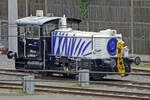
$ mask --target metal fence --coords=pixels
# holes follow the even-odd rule
[[[81,24],[80,27],[81,30],[85,30],[89,29],[91,31],[99,31],[105,29],[115,29],[119,32],[117,33],[122,33],[123,37],[123,39],[129,47],[131,52],[135,54],[150,54],[150,5],[150,1],[148,0],[89,0],[88,15],[88,20],[89,26],[87,28],[87,24],[84,20]],[[81,18],[80,11],[79,7],[78,6],[77,0],[18,0],[18,6],[19,18],[26,16],[33,15],[34,17],[36,10],[42,9],[43,10],[48,13],[52,13],[56,16],[63,16],[64,14],[68,17]],[[4,12],[0,11],[0,16],[4,16]],[[5,4],[0,1],[0,5]]]
[[[5,36],[8,35],[8,21],[6,20],[0,20],[0,40],[3,41],[7,41],[8,39],[9,38]]]
[[[0,20],[0,47],[3,46],[1,47],[6,47],[7,49],[8,45],[8,36],[7,38],[8,34],[8,21],[6,20]]]

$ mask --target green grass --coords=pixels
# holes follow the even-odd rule
[[[69,87],[75,88],[80,87],[79,84],[75,83],[70,83],[72,84],[67,84],[68,88]]]
[[[93,88],[97,87],[97,85],[88,84],[90,85],[87,87],[82,87],[77,83],[73,83],[65,85],[68,87],[75,88]],[[98,84],[99,88],[100,86]]]
[[[25,91],[21,90],[18,90],[17,93],[17,95],[25,96],[28,95]]]
[[[87,87],[82,87],[77,83],[70,83],[72,84],[68,84],[67,87],[78,88],[87,88],[91,87],[89,83],[89,86]]]
[[[3,78],[5,76],[1,74],[0,73],[0,78]]]

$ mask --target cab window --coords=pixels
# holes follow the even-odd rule
[[[58,28],[58,23],[55,21],[48,23],[44,25],[43,26],[43,36],[50,36],[50,33]]]
[[[26,38],[37,39],[35,38],[40,38],[40,26],[34,25],[30,25],[26,26]]]
[[[25,39],[25,26],[18,26],[18,36],[23,39],[24,37]]]

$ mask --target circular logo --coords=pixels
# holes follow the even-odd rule
[[[116,55],[116,51],[117,45],[118,40],[115,38],[111,38],[108,42],[107,46],[107,50],[109,54],[109,55],[113,56]]]

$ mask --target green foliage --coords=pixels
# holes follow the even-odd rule
[[[89,4],[89,0],[78,0],[78,7],[80,8],[80,12],[82,19],[87,21],[88,19],[88,10]]]

